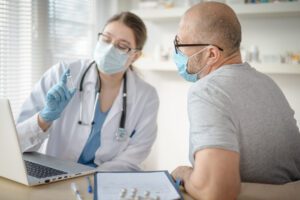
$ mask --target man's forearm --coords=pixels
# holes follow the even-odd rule
[[[239,153],[231,151],[219,149],[203,149],[205,150],[198,151],[195,155],[195,160],[193,168],[185,166],[178,167],[172,172],[173,178],[180,178],[183,180],[185,189],[188,194],[195,199],[200,200],[232,200],[237,199],[240,189],[240,183],[239,160]]]
[[[205,186],[205,182],[204,184],[201,180],[197,181],[197,184],[195,184],[194,180],[192,175],[193,171],[189,172],[191,173],[185,175],[184,180],[184,187],[186,191],[193,199],[198,200],[207,200],[205,199],[213,200],[212,198],[207,195],[205,195],[205,191],[207,191]],[[200,183],[202,182],[202,184]]]
[[[177,178],[181,179],[183,181],[183,185],[186,191],[193,199],[198,200],[216,200],[220,199],[218,196],[217,191],[213,192],[212,193],[212,188],[210,187],[209,186],[210,183],[205,183],[205,181],[203,180],[195,180],[195,176],[193,176],[193,168],[182,167],[181,169],[177,170]]]

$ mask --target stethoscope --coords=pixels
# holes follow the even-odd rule
[[[122,111],[121,118],[120,122],[119,127],[115,135],[115,139],[118,141],[122,141],[126,139],[127,137],[127,133],[125,129],[126,116],[127,102],[127,77],[125,72],[124,77],[123,91],[122,100]],[[92,61],[84,72],[80,81],[79,93],[80,97],[80,108],[79,119],[78,124],[80,125],[87,126],[94,125],[95,122],[93,121],[90,123],[83,122],[82,118],[83,106],[82,93],[83,95],[83,85],[85,77],[90,68],[95,64],[95,61]],[[97,92],[96,99],[94,106],[93,115],[94,117],[96,110],[96,105],[98,101],[97,100],[101,91],[101,80],[99,77],[99,70],[97,66],[96,65],[97,74],[98,72],[98,77],[99,87]]]

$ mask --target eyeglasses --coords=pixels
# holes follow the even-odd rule
[[[176,54],[179,52],[181,52],[179,48],[180,47],[184,47],[199,46],[213,46],[217,47],[220,51],[223,51],[223,49],[216,45],[212,44],[178,44],[178,41],[177,36],[176,34],[174,41],[174,46]]]
[[[120,41],[113,41],[113,38],[107,35],[102,33],[98,33],[98,41],[100,41],[107,44],[113,44],[114,46],[120,54],[126,54],[130,52],[131,51],[138,51],[142,49],[136,48],[131,48],[126,44],[124,43],[126,42]]]

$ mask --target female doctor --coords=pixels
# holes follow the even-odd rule
[[[131,64],[140,57],[142,49],[146,39],[146,27],[139,17],[129,12],[122,12],[108,20],[103,31],[98,34],[98,40],[93,55],[93,61],[81,60],[69,63],[61,62],[49,69],[34,87],[29,97],[22,106],[17,122],[17,127],[20,142],[23,151],[37,151],[47,137],[46,154],[64,159],[70,160],[95,167],[100,170],[139,170],[139,164],[147,157],[156,138],[157,126],[156,120],[159,103],[158,96],[154,88],[139,78],[133,69]],[[75,89],[68,87],[69,77],[72,77]]]

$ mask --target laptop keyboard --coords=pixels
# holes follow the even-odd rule
[[[45,166],[35,163],[29,161],[25,161],[25,163],[28,175],[38,178],[44,178],[54,176],[65,174],[67,174],[66,172],[62,171],[49,167]]]

